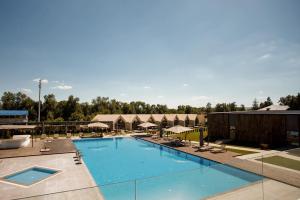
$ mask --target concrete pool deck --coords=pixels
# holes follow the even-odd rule
[[[73,199],[71,200],[84,199],[92,200],[96,199],[103,200],[103,198],[93,179],[84,163],[80,165],[76,165],[73,159],[74,154],[69,153],[65,154],[45,155],[0,159],[0,177],[2,177],[10,174],[33,166],[37,166],[61,170],[58,174],[48,178],[42,181],[27,187],[9,183],[4,181],[0,181],[0,199],[7,200],[29,197],[33,197],[29,199]]]
[[[16,149],[10,149],[0,150],[0,159],[5,158],[10,158],[28,156],[36,156],[54,154],[55,154],[75,153],[76,149],[71,139],[59,139],[49,140],[52,142],[46,142],[46,140],[34,139],[33,142],[33,146],[32,148],[31,143],[26,147],[24,147]],[[40,152],[41,149],[45,146],[51,150],[47,152]]]
[[[255,200],[259,199],[272,200],[296,200],[300,198],[300,189],[296,187],[285,184],[277,181],[271,180],[263,180],[265,181],[261,182],[235,190],[222,194],[212,197],[205,199],[208,200]]]

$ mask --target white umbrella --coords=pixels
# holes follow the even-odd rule
[[[106,124],[99,122],[94,122],[96,123],[91,123],[87,125],[89,128],[108,128],[110,127]]]
[[[137,125],[144,128],[154,127],[158,126],[157,125],[149,122],[146,122],[144,123]]]
[[[170,128],[164,130],[167,131],[175,133],[180,133],[193,130],[193,129],[186,127],[184,127],[180,125],[177,125]]]

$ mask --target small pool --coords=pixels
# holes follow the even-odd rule
[[[60,171],[46,168],[37,167],[33,167],[28,169],[6,176],[2,178],[5,182],[6,181],[22,185],[28,186],[45,179],[59,172]]]

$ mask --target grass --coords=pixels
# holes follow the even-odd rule
[[[179,138],[183,140],[187,140],[200,142],[199,141],[200,134],[199,131],[192,131],[194,132],[190,132],[186,134],[185,133],[177,134],[170,134],[168,135],[174,138]],[[207,135],[207,131],[203,131],[205,132],[203,134],[204,138],[206,138],[208,134]]]
[[[258,161],[262,161],[263,159],[263,162],[279,166],[284,167],[291,169],[300,171],[300,161],[287,158],[280,156],[272,156],[270,157],[269,157],[261,159],[257,159]]]
[[[237,153],[241,155],[246,155],[256,153],[258,152],[253,151],[243,150],[230,148],[226,148],[227,150],[232,152]]]

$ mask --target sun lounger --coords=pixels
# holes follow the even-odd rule
[[[47,138],[47,135],[45,134],[41,134],[41,138],[39,139],[43,140]]]
[[[59,138],[59,134],[54,134],[53,137],[54,139],[58,139]]]
[[[210,150],[211,153],[222,153],[227,151],[226,148],[227,147],[223,144],[219,147],[215,147]]]
[[[200,152],[206,151],[208,151],[214,148],[211,146],[206,145],[199,147],[198,145],[197,151],[202,151]]]

